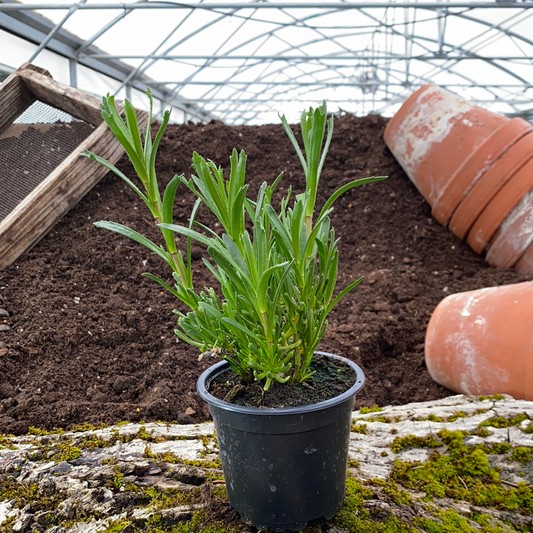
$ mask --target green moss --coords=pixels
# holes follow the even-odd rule
[[[2,527],[1,531],[4,533],[12,533],[13,529],[13,527],[18,517],[12,516],[0,523],[1,528]]]
[[[209,468],[218,469],[222,468],[222,464],[221,460],[217,458],[218,459],[206,460],[183,460],[182,463],[189,466],[194,466],[209,469]]]
[[[467,416],[467,414],[463,411],[459,411],[449,416],[447,419],[448,422],[453,422],[461,418],[466,418]]]
[[[50,496],[46,496],[39,492],[39,488],[37,483],[28,484],[24,483],[18,483],[15,478],[8,476],[2,476],[0,486],[0,501],[13,501],[16,508],[22,508],[31,503],[32,512],[45,511],[54,511],[57,507],[66,497],[56,493]],[[4,533],[5,522],[0,529]]]
[[[466,501],[478,506],[491,507],[508,511],[517,511],[527,515],[533,513],[533,491],[524,484],[519,484],[517,488],[504,486],[500,481],[499,473],[492,468],[483,445],[468,447],[463,443],[465,433],[458,431],[443,430],[437,435],[447,447],[447,455],[434,453],[426,463],[411,463],[395,461],[390,478],[407,489],[426,492],[426,499],[446,497]]]
[[[471,522],[456,512],[451,510],[441,511],[437,511],[435,512],[437,520],[425,518],[415,518],[415,524],[427,533],[479,533],[479,527],[473,526]],[[497,530],[491,528],[490,533],[496,533]],[[490,530],[484,529],[487,533],[489,533]],[[503,528],[499,530],[503,533]]]
[[[117,440],[117,435],[113,434],[110,438],[106,439],[93,435],[88,435],[84,436],[81,440],[77,441],[77,446],[83,449],[90,450],[98,449],[103,448],[110,447],[116,444]]]
[[[505,396],[504,396],[500,394],[493,394],[495,395],[485,396],[479,396],[478,399],[480,401],[490,400],[491,401],[500,401],[505,399]]]
[[[333,524],[339,527],[344,528],[351,532],[364,533],[418,533],[419,531],[411,525],[395,517],[391,516],[384,517],[380,511],[376,516],[364,507],[365,500],[375,500],[376,496],[371,488],[363,484],[355,478],[349,475],[347,480],[346,489],[346,496],[343,504],[337,515],[332,520]],[[409,501],[407,493],[399,488],[395,495],[402,506]],[[387,483],[375,480],[376,485],[379,485],[379,491]],[[309,531],[317,531],[309,529]]]
[[[182,464],[183,460],[173,452],[165,452],[156,454],[152,452],[151,448],[148,446],[146,446],[144,452],[144,457],[150,459],[154,459],[158,461],[175,464]]]
[[[379,407],[376,405],[375,405],[371,407],[362,407],[359,409],[359,413],[361,414],[365,414],[377,412],[380,412],[384,410],[383,408]]]
[[[144,458],[152,459],[158,462],[162,462],[174,464],[181,464],[209,469],[212,468],[220,469],[222,464],[220,459],[206,460],[185,460],[178,456],[172,452],[166,452],[157,454],[153,453],[150,447],[146,446],[144,453]]]
[[[13,450],[18,448],[12,443],[11,438],[14,438],[14,435],[8,434],[0,434],[0,449],[4,448]]]
[[[360,461],[350,458],[348,458],[348,468],[359,469],[361,465]]]
[[[401,420],[400,416],[394,417],[382,416],[378,416],[376,417],[369,417],[365,419],[364,420],[368,422],[377,422],[386,423],[388,424],[397,422]]]
[[[532,458],[532,451],[530,448],[522,447],[516,447],[513,451],[511,456],[511,460],[519,462],[525,464],[530,462]]]
[[[426,417],[420,417],[415,419],[418,421],[424,421],[441,422],[445,421],[442,418],[436,415],[431,413]]]
[[[500,454],[504,454],[508,453],[511,449],[511,445],[508,443],[494,443],[492,444],[486,444],[484,445],[484,449],[487,453]]]
[[[119,467],[115,466],[113,470],[114,470],[114,475],[112,479],[106,482],[105,486],[110,489],[117,491],[122,487],[122,484],[124,476]]]
[[[147,441],[153,441],[154,439],[151,433],[150,433],[143,427],[141,427],[135,436],[136,439],[139,439]]]
[[[483,427],[481,428],[478,427],[476,430],[470,432],[471,435],[475,435],[480,437],[485,438],[493,434],[493,432]]]
[[[117,426],[121,426],[126,425],[130,423],[129,421],[121,421],[116,424]]]
[[[149,531],[154,529],[155,528],[160,528],[164,526],[165,522],[161,514],[153,514],[146,522],[146,527],[147,527]]]
[[[524,413],[511,418],[497,417],[493,417],[485,421],[480,423],[478,427],[482,428],[483,427],[505,428],[507,427],[518,426],[525,420],[529,420],[529,416]]]
[[[84,424],[74,426],[69,430],[72,432],[83,432],[96,430],[100,429],[104,429],[108,427],[107,425],[103,423],[96,426],[92,425],[88,423],[84,423]]]
[[[387,451],[382,451],[380,455],[383,457],[387,457],[389,455]]]
[[[353,531],[357,531],[357,529],[351,529],[354,520],[361,511],[364,501],[373,498],[374,496],[373,492],[352,476],[348,475],[346,483],[346,494],[344,502],[339,512],[334,519],[335,524],[341,527],[345,527]]]
[[[134,483],[129,482],[124,485],[124,490],[125,492],[142,493],[142,489],[137,485]]]
[[[78,458],[82,455],[82,450],[76,446],[72,446],[72,442],[69,438],[67,441],[59,443],[55,443],[54,446],[57,450],[51,457],[50,460],[58,462],[68,461],[72,461]]]
[[[118,463],[118,459],[115,457],[107,457],[103,459],[102,458],[101,464],[104,465],[114,465]]]
[[[363,434],[368,434],[367,424],[358,424],[353,421],[352,421],[350,430],[353,432]]]
[[[206,436],[200,436],[199,439],[202,443],[205,448],[209,447],[211,443],[211,441],[210,437]]]
[[[50,431],[45,430],[30,426],[28,429],[28,435],[42,436],[64,434],[64,430],[60,428]]]
[[[107,529],[103,530],[102,529],[102,533],[120,533],[127,527],[133,524],[128,520],[122,520],[120,521],[111,523]]]
[[[396,437],[391,445],[390,449],[394,453],[398,453],[404,449],[409,448],[435,448],[439,447],[443,444],[437,440],[432,436],[420,437],[412,435],[409,435],[404,437]]]
[[[395,428],[393,428],[390,430],[390,434],[394,434],[393,435],[398,433],[398,430]]]
[[[372,482],[372,486],[376,486],[380,487],[384,494],[385,494],[389,497],[391,501],[397,505],[411,505],[413,502],[411,495],[407,492],[399,487],[395,482],[390,480],[374,479]]]
[[[250,531],[250,527],[242,523],[232,523],[231,527],[226,523],[216,522],[213,518],[209,516],[209,511],[200,510],[193,512],[191,519],[189,521],[175,525],[172,529],[172,533],[244,533]],[[150,529],[150,533],[162,533],[161,530],[154,529]]]

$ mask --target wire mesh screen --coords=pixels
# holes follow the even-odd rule
[[[42,102],[36,101],[0,135],[0,155],[2,159],[2,172],[0,176],[0,221],[7,217],[15,208],[26,197],[84,140],[95,130],[93,126]]]

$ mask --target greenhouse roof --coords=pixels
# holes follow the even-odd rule
[[[295,121],[301,109],[327,99],[329,109],[360,114],[392,115],[410,93],[425,83],[436,83],[491,110],[513,116],[533,118],[533,1],[425,1],[393,2],[223,1],[186,2],[131,0],[28,1],[0,0],[0,32],[17,38],[18,58],[51,69],[51,53],[68,61],[68,83],[79,86],[81,77],[99,76],[99,84],[90,90],[96,94],[108,91],[120,95],[149,87],[164,106],[171,105],[185,112],[185,118],[201,119],[216,118],[230,124],[262,124],[278,121],[278,111]],[[13,50],[0,45],[0,64],[13,69]]]

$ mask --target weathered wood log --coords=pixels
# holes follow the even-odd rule
[[[356,531],[452,531],[446,524],[454,524],[453,531],[482,531],[481,524],[490,524],[490,531],[532,531],[531,502],[533,442],[533,402],[519,401],[498,395],[489,399],[455,396],[441,400],[354,412],[349,454],[350,458],[346,501],[337,518],[322,522],[319,529],[328,533],[350,533]],[[0,476],[8,474],[14,485],[10,497],[0,501],[0,525],[10,523],[14,531],[23,531],[28,524],[46,520],[45,514],[18,497],[16,486],[23,493],[31,483],[39,486],[39,498],[60,502],[53,511],[57,531],[97,533],[119,523],[123,528],[148,527],[155,519],[169,529],[178,522],[188,522],[202,516],[202,523],[207,530],[223,508],[226,518],[228,502],[225,496],[211,497],[212,485],[223,483],[212,422],[196,426],[157,422],[142,424],[129,424],[65,433],[14,437],[4,436],[0,448]],[[412,487],[398,472],[420,473],[420,487]],[[423,472],[440,472],[447,464],[450,468],[447,475],[425,478]],[[153,499],[153,490],[175,498],[175,502]],[[198,488],[202,498],[192,499],[193,505],[182,505]],[[123,497],[134,490],[135,498]],[[431,490],[441,487],[444,493]],[[152,500],[147,508],[150,493]]]

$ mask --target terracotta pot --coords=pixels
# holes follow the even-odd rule
[[[459,393],[475,395],[503,393],[518,399],[533,400],[533,281],[523,283],[483,289],[450,295],[438,305],[432,316],[426,333],[425,354],[427,368],[433,379],[442,385]]]
[[[515,269],[518,273],[526,275],[533,275],[533,242],[529,247],[524,253],[515,266]]]
[[[533,189],[533,159],[531,159],[517,171],[498,192],[489,203],[475,222],[467,237],[467,243],[478,253],[482,254],[500,226],[517,206],[522,199]]]
[[[464,192],[479,173],[479,169],[484,168],[487,157],[492,161],[507,143],[508,136],[512,137],[524,127],[523,121],[514,121],[512,127],[510,119],[483,109],[435,85],[425,85],[409,97],[397,113],[389,122],[384,134],[385,142],[420,192],[433,208],[439,222],[445,223],[451,215],[462,198]],[[480,152],[480,160],[475,154],[488,142],[487,147]],[[498,131],[505,127],[507,132],[497,136]]]
[[[499,191],[529,159],[533,158],[533,134],[527,131],[517,142],[507,149],[475,183],[463,200],[458,206],[449,223],[449,229],[459,238],[464,239],[483,210]]]
[[[518,141],[526,136],[529,152],[533,152],[533,136],[526,135],[533,130],[533,125],[519,118],[515,118],[494,132],[478,149],[468,156],[460,167],[443,188],[441,196],[431,212],[434,218],[442,224],[447,224],[458,208],[471,193],[475,198],[478,192],[474,190],[477,184],[484,181],[489,169],[496,165],[503,154],[514,153],[514,148]],[[481,209],[486,206],[487,200]]]
[[[522,200],[502,224],[490,244],[486,257],[486,259],[491,265],[506,268],[512,268],[523,255],[533,241],[533,191],[530,191]]]

